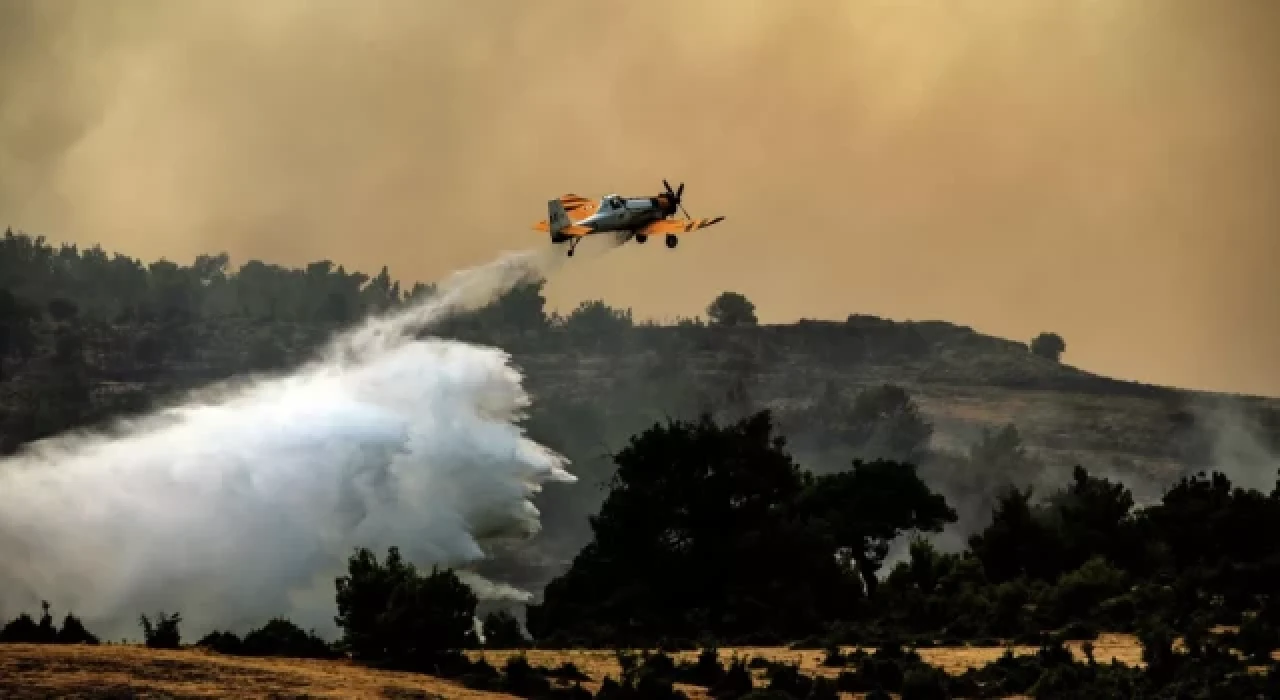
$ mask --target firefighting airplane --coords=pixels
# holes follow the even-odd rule
[[[577,245],[589,234],[613,233],[623,242],[634,238],[637,243],[644,244],[650,235],[665,233],[667,248],[675,248],[679,243],[678,235],[711,226],[724,220],[724,216],[707,219],[692,219],[681,205],[684,182],[674,191],[664,178],[665,193],[649,197],[624,198],[613,193],[602,197],[598,204],[576,194],[567,194],[548,202],[549,219],[537,223],[533,229],[549,233],[553,244],[569,241],[568,256],[572,256]],[[684,214],[686,221],[670,218],[678,211]]]

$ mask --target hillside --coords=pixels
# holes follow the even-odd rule
[[[1151,501],[1179,474],[1206,466],[1219,466],[1240,484],[1262,488],[1274,483],[1280,442],[1280,400],[1218,395],[1145,385],[1096,375],[1034,354],[1026,343],[994,337],[943,321],[899,322],[854,313],[846,320],[757,325],[749,301],[728,293],[708,308],[708,317],[665,326],[633,322],[631,314],[600,301],[585,302],[567,316],[547,313],[539,284],[515,289],[489,308],[447,322],[431,332],[501,347],[511,353],[534,398],[529,433],[571,458],[580,483],[549,489],[538,497],[546,528],[536,547],[503,559],[508,576],[536,588],[562,568],[587,538],[586,517],[598,507],[613,466],[607,456],[638,431],[667,416],[738,415],[771,408],[800,463],[817,472],[841,470],[854,458],[902,458],[920,464],[923,476],[959,509],[958,536],[981,527],[998,492],[1010,483],[1056,489],[1076,463],[1126,484],[1139,502]],[[294,270],[253,260],[232,272],[225,255],[202,256],[187,267],[164,261],[148,263],[95,248],[83,250],[9,232],[0,246],[0,313],[6,326],[0,353],[0,451],[11,452],[27,441],[163,405],[189,390],[252,373],[275,372],[304,361],[332,334],[371,313],[413,303],[432,292],[426,284],[405,292],[385,268],[373,277],[322,261]],[[888,384],[906,392],[882,406],[859,406],[860,397]]]
[[[516,698],[510,694],[469,689],[460,683],[417,674],[373,670],[344,661],[226,656],[200,649],[158,650],[129,645],[75,646],[1,644],[0,649],[0,695],[13,698],[119,698],[130,697],[211,698],[231,696],[242,698],[323,698],[401,700]],[[581,685],[595,694],[605,677],[620,678],[620,670],[611,652],[487,650],[470,654],[501,668],[508,658],[524,654],[533,665],[552,668],[571,661],[591,679]],[[1001,646],[921,649],[924,661],[954,675],[992,663],[1005,651]],[[794,651],[783,648],[722,649],[726,657],[760,658],[783,663],[797,663],[804,673],[835,677],[840,670],[820,667],[821,651]],[[1097,642],[1095,654],[1099,659],[1113,658],[1130,665],[1141,666],[1141,649],[1134,638],[1119,635]],[[705,688],[687,685],[679,687],[695,700],[709,697]],[[1017,655],[1035,654],[1035,647],[1011,647]],[[682,653],[674,658],[694,660],[697,653]],[[761,671],[755,671],[757,685],[767,684]],[[1081,659],[1080,643],[1070,645],[1074,654]],[[842,693],[846,699],[866,694]]]
[[[942,322],[899,322],[854,314],[844,321],[759,325],[750,300],[728,291],[710,302],[706,317],[658,326],[595,299],[563,315],[547,312],[540,284],[516,286],[482,309],[445,320],[423,332],[503,349],[523,372],[534,402],[523,426],[532,438],[570,457],[577,484],[550,483],[533,497],[544,529],[535,539],[500,548],[492,541],[528,524],[525,498],[547,461],[502,422],[522,405],[501,353],[441,344],[376,350],[230,408],[220,406],[187,423],[225,427],[172,443],[122,442],[110,457],[76,462],[83,471],[16,470],[10,474],[11,557],[49,547],[52,576],[18,570],[9,606],[41,604],[40,621],[20,609],[0,630],[0,661],[7,678],[40,691],[93,697],[96,691],[192,696],[303,694],[334,697],[459,696],[442,680],[529,697],[584,697],[584,688],[550,688],[578,671],[465,660],[534,642],[530,656],[554,664],[561,649],[597,678],[611,663],[602,650],[637,647],[704,651],[696,658],[617,656],[623,684],[602,684],[596,697],[620,699],[633,681],[642,697],[676,698],[667,683],[746,691],[761,672],[775,689],[797,698],[894,689],[1001,698],[1063,683],[1092,688],[1228,688],[1253,696],[1280,680],[1273,658],[1280,630],[1274,595],[1280,560],[1273,542],[1254,536],[1280,524],[1280,487],[1276,487],[1280,401],[1151,387],[1094,375],[1063,364],[1038,339],[1029,346]],[[334,333],[433,296],[424,284],[406,294],[385,269],[373,278],[322,261],[294,271],[253,260],[232,273],[224,256],[203,256],[189,266],[132,260],[9,234],[0,245],[0,445],[9,454],[47,436],[94,427],[188,399],[189,391],[286,372],[311,358]],[[289,606],[271,586],[315,578],[336,543],[370,539],[388,548],[385,561],[360,545],[333,587],[340,638],[328,642],[273,614]],[[148,644],[175,651],[76,646],[93,638],[73,612],[112,640],[126,633],[128,609],[81,596],[133,586],[183,609],[138,619]],[[521,605],[449,569],[420,570],[405,561],[472,561],[489,547],[477,573],[536,594]],[[800,661],[716,660],[714,645]],[[94,586],[98,560],[83,556],[86,543],[121,560]],[[177,649],[179,623],[217,655]],[[1143,669],[1093,663],[1096,651],[1145,662]],[[202,591],[241,587],[224,610]],[[373,667],[434,673],[438,679],[380,674]],[[1009,642],[1035,656],[993,658]],[[183,498],[166,498],[166,485],[180,472]],[[74,483],[78,499],[33,475]],[[314,607],[293,609],[302,625],[317,624]],[[68,611],[56,628],[48,599]],[[258,658],[274,655],[329,659],[299,662]],[[1270,674],[1247,679],[1250,664]],[[1211,475],[1178,478],[1209,466]]]

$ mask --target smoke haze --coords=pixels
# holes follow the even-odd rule
[[[724,288],[747,293],[766,322],[872,313],[898,318],[942,318],[1020,340],[1049,329],[1067,338],[1066,362],[1108,374],[1184,386],[1280,395],[1280,196],[1280,100],[1273,73],[1280,60],[1280,4],[1265,2],[1195,3],[980,0],[941,3],[706,1],[592,2],[249,0],[9,2],[0,5],[0,217],[20,229],[142,256],[188,261],[201,251],[294,264],[325,258],[368,271],[388,264],[399,279],[430,279],[531,240],[548,198],[561,193],[656,192],[662,178],[688,182],[686,206],[694,216],[726,215],[726,223],[688,237],[676,252],[650,245],[590,266],[572,265],[547,290],[560,309],[592,297],[650,316],[693,315]]]
[[[501,350],[436,339],[411,342],[415,334],[449,313],[480,307],[516,283],[541,278],[559,258],[558,250],[516,253],[448,278],[438,293],[415,307],[367,323],[337,338],[320,359],[292,374],[206,390],[177,406],[104,435],[64,435],[30,445],[29,450],[0,464],[0,610],[37,610],[41,598],[52,602],[58,615],[72,610],[108,638],[136,637],[138,612],[182,612],[184,634],[195,640],[216,626],[242,633],[280,614],[331,638],[336,634],[333,583],[356,546],[371,547],[381,559],[392,544],[418,565],[464,566],[484,558],[484,544],[528,538],[540,531],[539,514],[530,500],[545,482],[574,482],[561,456],[526,438],[517,423],[529,403],[521,377]],[[528,594],[468,572],[464,577],[482,599],[523,600]]]

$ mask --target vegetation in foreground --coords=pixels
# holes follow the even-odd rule
[[[620,658],[620,678],[601,681],[593,697],[681,697],[677,684],[705,686],[714,698],[744,697],[756,687],[744,681],[750,660],[718,661],[715,646],[785,644],[829,649],[825,664],[842,671],[826,681],[768,661],[766,689],[776,697],[825,697],[836,691],[902,693],[904,697],[999,697],[1020,692],[1042,697],[1173,697],[1202,692],[1255,695],[1280,691],[1280,671],[1271,656],[1280,645],[1280,607],[1273,596],[1280,573],[1280,544],[1251,535],[1280,527],[1280,484],[1269,494],[1235,488],[1220,474],[1185,479],[1155,505],[1135,510],[1125,488],[1078,469],[1070,485],[1039,503],[1013,489],[1000,502],[989,526],[961,553],[940,553],[919,536],[912,540],[910,556],[879,580],[888,545],[901,535],[940,529],[955,512],[922,482],[910,463],[854,461],[847,471],[815,477],[791,461],[766,412],[731,423],[670,421],[643,432],[616,456],[619,471],[599,515],[591,520],[595,538],[527,613],[529,640],[511,616],[492,612],[483,625],[507,648],[517,634],[525,646],[684,649],[706,649],[700,660],[679,664],[664,654]],[[341,638],[332,646],[280,619],[241,637],[214,631],[197,644],[231,655],[330,658],[341,655],[371,667],[429,673],[472,688],[539,698],[592,696],[575,667],[539,668],[516,656],[499,669],[464,652],[485,646],[475,632],[476,597],[451,570],[420,571],[393,547],[381,561],[369,550],[356,551],[334,588]],[[1007,656],[972,672],[952,677],[924,662],[915,649],[986,637],[1040,646],[1035,657]],[[1142,639],[1144,668],[1077,660],[1062,647],[1065,640],[1095,638],[1099,630],[1132,630]],[[57,630],[47,608],[39,623],[21,616],[0,631],[5,642],[93,641],[72,616]],[[148,647],[173,648],[181,645],[179,613],[140,618]],[[875,647],[875,652],[842,653],[842,643]]]

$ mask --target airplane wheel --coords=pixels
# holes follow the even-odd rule
[[[648,235],[646,234],[636,234],[635,238],[637,243],[642,244],[647,241]]]
[[[571,258],[574,254],[574,250],[573,249],[569,249],[567,252],[567,256]]]
[[[677,236],[673,235],[668,235],[666,238],[666,246],[669,248],[675,248],[678,244],[679,240]]]

